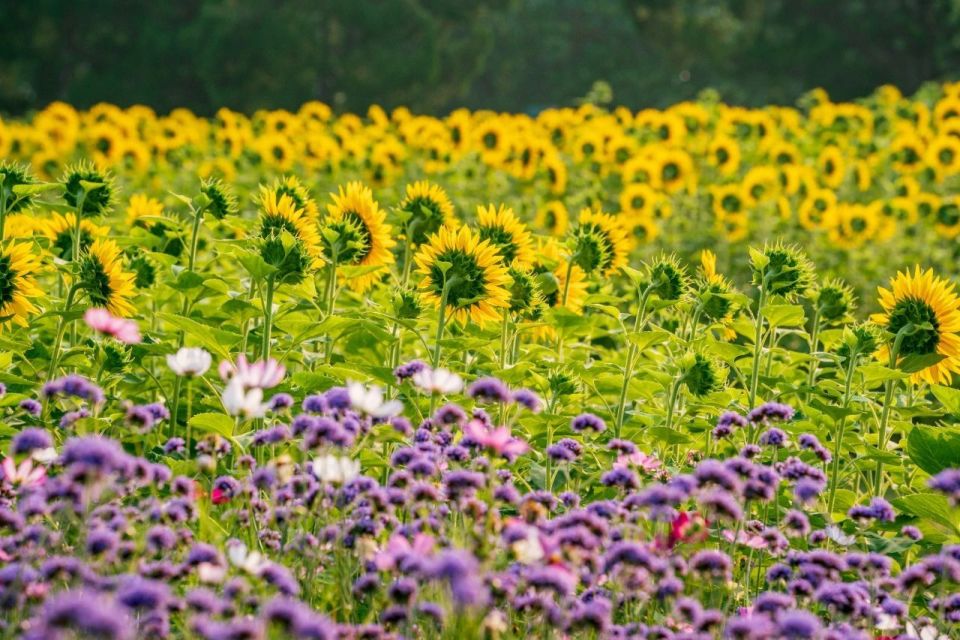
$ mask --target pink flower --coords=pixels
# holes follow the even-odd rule
[[[214,488],[211,492],[211,501],[215,504],[219,505],[229,502],[230,498],[224,490],[220,488]]]
[[[99,333],[110,336],[119,342],[126,344],[136,344],[142,341],[137,322],[113,316],[108,310],[100,308],[89,308],[84,315],[84,321],[90,328]]]
[[[482,446],[488,448],[505,457],[511,459],[529,450],[528,444],[521,439],[513,437],[509,428],[505,426],[493,427],[486,424],[480,420],[475,419],[468,422],[464,428],[465,436]]]
[[[623,467],[634,467],[639,469],[649,476],[655,473],[661,466],[661,461],[654,456],[646,454],[637,450],[635,453],[621,455],[614,464],[614,468]]]
[[[737,532],[736,539],[736,543],[755,549],[763,549],[767,547],[767,544],[763,537],[753,533],[748,533],[742,529]],[[734,542],[734,533],[730,530],[724,530],[721,535],[727,542]]]
[[[412,545],[403,535],[393,534],[388,541],[386,546],[383,550],[376,553],[374,557],[374,562],[378,569],[386,571],[392,569],[405,557],[409,556],[419,559],[425,558],[432,553],[435,542],[434,537],[419,533],[414,536]]]
[[[46,479],[46,469],[42,466],[34,466],[32,459],[25,459],[18,466],[12,457],[6,457],[0,464],[4,483],[10,485],[26,487],[37,487],[42,485]]]
[[[265,361],[257,361],[251,364],[247,360],[245,354],[239,354],[236,364],[226,360],[222,361],[218,368],[219,375],[225,382],[236,380],[246,389],[258,388],[263,389],[274,387],[282,380],[285,374],[285,368],[276,360],[272,358]]]

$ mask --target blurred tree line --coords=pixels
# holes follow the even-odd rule
[[[419,112],[440,113],[460,106],[525,111],[572,103],[599,79],[610,83],[614,102],[635,107],[664,105],[693,97],[704,88],[715,87],[727,101],[744,104],[790,103],[813,86],[823,86],[838,100],[864,95],[880,84],[891,83],[910,93],[926,80],[946,79],[960,70],[960,0],[170,0],[6,0],[0,3],[0,112],[19,114],[59,98],[84,107],[102,100],[124,105],[144,103],[163,111],[182,105],[208,115],[223,105],[248,112],[261,107],[294,108],[308,99],[320,99],[344,110],[364,110],[369,104],[406,105]]]

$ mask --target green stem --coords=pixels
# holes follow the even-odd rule
[[[261,353],[261,359],[265,360],[270,357],[271,343],[273,308],[273,300],[275,288],[275,276],[272,274],[267,277],[264,310],[264,322]]]
[[[186,450],[189,456],[191,452],[192,434],[192,427],[190,420],[192,412],[193,392],[193,388],[192,381],[187,381],[187,398],[186,427]]]
[[[839,421],[834,449],[831,472],[830,483],[831,487],[828,502],[828,514],[832,514],[835,504],[835,499],[838,482],[841,448],[845,430],[847,416],[843,415]],[[846,410],[849,405],[851,395],[852,381],[856,366],[856,362],[859,355],[855,350],[850,355],[845,378],[845,383],[842,408]]]
[[[897,380],[889,378],[885,383],[884,403],[881,414],[878,435],[878,447],[882,457],[877,461],[874,484],[874,496],[881,496],[883,464],[882,455],[886,448],[887,431],[895,387]],[[889,355],[889,367],[892,369],[896,368],[898,355],[903,339],[915,329],[909,323],[897,333]]]
[[[442,290],[438,313],[437,329],[435,338],[435,342],[432,365],[435,370],[439,365],[441,354],[441,346],[446,320],[446,308],[451,280],[446,280]],[[431,416],[435,409],[437,394],[431,394],[430,410]]]
[[[47,380],[52,379],[55,374],[57,366],[59,363],[60,353],[65,330],[68,323],[66,317],[72,306],[75,294],[77,290],[76,285],[72,285],[68,291],[64,305],[63,312],[58,321],[58,326],[53,348],[51,355],[50,363],[47,375]]]
[[[748,410],[753,409],[755,405],[758,385],[759,381],[759,369],[762,349],[763,339],[762,333],[763,329],[763,309],[765,304],[767,283],[765,277],[759,292],[758,305],[755,319],[754,350],[749,393]],[[753,442],[755,429],[751,423],[749,430],[749,443]]]
[[[814,386],[816,378],[818,361],[815,355],[819,348],[819,337],[821,320],[820,319],[820,311],[819,306],[815,309],[812,331],[810,337],[809,350],[811,358],[808,373],[808,378],[807,383],[808,389],[805,394],[805,401],[809,399],[810,393]]]
[[[632,377],[634,362],[638,349],[633,341],[630,341],[627,354],[624,370],[624,376],[619,397],[615,425],[615,437],[619,439],[625,417],[625,410],[626,398],[630,380]],[[651,288],[647,287],[642,292],[639,299],[639,306],[633,329],[633,336],[645,325],[646,306]]]
[[[677,399],[681,385],[682,379],[679,377],[674,380],[669,396],[668,403],[668,410],[666,424],[667,429],[673,429],[673,421]]]
[[[509,316],[510,312],[508,307],[505,307],[502,312],[501,334],[500,357],[500,369],[503,370],[507,367],[507,347],[509,327]]]

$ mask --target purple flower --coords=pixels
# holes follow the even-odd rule
[[[718,519],[729,520],[739,520],[743,518],[743,512],[739,503],[730,493],[722,489],[713,489],[702,494],[698,500],[703,509]]]
[[[536,414],[542,410],[543,406],[542,402],[538,395],[532,391],[527,389],[520,389],[512,393],[512,400],[517,404]]]
[[[53,447],[53,442],[49,432],[41,428],[29,427],[24,429],[14,436],[11,442],[11,451],[13,455],[25,455],[37,450],[43,450]]]
[[[101,473],[107,473],[125,470],[129,464],[129,457],[116,441],[99,436],[86,436],[69,439],[64,446],[61,461],[65,467],[74,467],[86,471],[95,471]]]
[[[732,578],[732,563],[729,557],[723,552],[712,550],[700,550],[689,560],[689,566],[692,571],[707,576],[728,581]]]
[[[605,473],[601,477],[601,483],[606,486],[617,486],[626,489],[636,489],[639,485],[637,475],[631,470],[625,467],[619,467]]]
[[[757,423],[771,421],[788,421],[792,419],[794,415],[794,409],[788,405],[775,402],[768,402],[754,409],[747,415],[750,422]]]
[[[426,364],[420,360],[413,360],[395,368],[393,374],[397,381],[399,383],[407,379],[411,378],[417,373],[427,368]]]
[[[868,506],[859,505],[852,507],[848,512],[848,516],[852,519],[862,521],[877,520],[883,522],[892,522],[897,517],[891,505],[885,499],[878,497],[874,497]]]
[[[604,421],[596,415],[589,413],[584,413],[575,417],[571,422],[571,427],[574,431],[581,432],[588,430],[598,433],[602,432],[606,429],[606,425]]]
[[[931,478],[928,482],[928,487],[946,495],[954,506],[960,505],[960,469],[946,469]]]
[[[905,525],[901,530],[901,534],[909,539],[914,541],[918,541],[922,539],[923,535],[917,527],[909,525]]]
[[[270,411],[277,412],[291,408],[294,403],[294,399],[290,394],[284,393],[277,393],[271,397],[268,404]]]
[[[27,413],[35,417],[39,417],[42,411],[42,406],[40,402],[32,398],[26,398],[20,402],[18,406]]]
[[[759,441],[763,446],[782,447],[787,443],[787,436],[783,431],[777,428],[770,428],[761,435]]]
[[[74,374],[70,374],[61,378],[46,383],[42,389],[42,395],[47,398],[51,398],[59,395],[72,396],[83,399],[93,404],[99,404],[105,401],[105,397],[103,391],[96,385],[80,375]]]
[[[153,412],[147,406],[129,405],[126,410],[125,419],[126,424],[136,429],[142,433],[146,433],[152,430],[155,421]]]
[[[489,597],[486,587],[480,577],[479,564],[474,556],[468,552],[454,549],[450,549],[443,552],[430,562],[426,572],[432,579],[446,581],[449,585],[455,606],[460,609],[484,605]]]
[[[169,587],[166,583],[142,578],[138,576],[130,576],[122,582],[116,593],[117,601],[128,608],[136,610],[157,610],[166,606],[171,596]]]
[[[31,633],[32,638],[59,638],[62,632],[73,632],[79,637],[93,637],[108,640],[125,640],[134,638],[134,631],[129,617],[111,601],[104,598],[95,592],[83,591],[64,591],[50,597],[43,607]]]
[[[736,412],[728,411],[721,415],[713,432],[713,436],[718,439],[724,438],[730,436],[735,429],[746,427],[749,423],[743,416]]]
[[[496,378],[492,377],[485,377],[477,380],[470,385],[467,390],[467,395],[477,400],[501,403],[509,402],[511,398],[511,394],[509,389],[503,382]]]

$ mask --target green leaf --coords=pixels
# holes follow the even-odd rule
[[[936,353],[921,355],[908,355],[901,360],[898,367],[902,372],[909,373],[914,373],[935,365],[945,358],[944,354]]]
[[[250,253],[238,256],[238,260],[245,268],[254,280],[264,280],[268,276],[273,274],[277,271],[276,267],[269,265],[259,254]]]
[[[785,304],[772,304],[764,306],[763,315],[771,325],[778,327],[794,327],[803,325],[805,318],[805,313],[803,307],[799,305]]]
[[[13,193],[18,196],[28,196],[38,194],[53,189],[61,189],[65,188],[63,184],[42,182],[42,183],[25,184],[15,185],[12,189]]]
[[[933,394],[941,403],[948,413],[960,415],[960,390],[955,389],[941,385],[932,385],[930,388]]]
[[[235,425],[235,419],[225,414],[208,412],[197,414],[191,417],[188,421],[190,425],[196,429],[206,432],[216,433],[227,438],[232,438]]]
[[[956,467],[960,462],[960,433],[955,429],[944,427],[931,427],[920,425],[915,425],[909,434],[907,440],[907,452],[910,458],[916,465],[929,474],[934,475],[945,469]]]
[[[641,354],[647,349],[665,342],[669,339],[672,334],[663,330],[651,330],[628,334],[627,338],[633,345],[637,347]]]
[[[170,287],[178,291],[185,291],[199,287],[204,281],[204,276],[201,275],[193,271],[185,270],[180,272],[175,281],[169,284]]]
[[[901,511],[909,513],[920,518],[935,522],[948,528],[955,534],[959,534],[957,513],[950,506],[945,496],[932,493],[916,493],[891,500],[892,504]]]
[[[813,399],[809,404],[809,406],[826,415],[833,419],[836,422],[843,418],[859,414],[860,412],[851,408],[846,408],[829,405],[817,399]]]
[[[648,428],[647,433],[655,439],[670,445],[685,444],[692,442],[690,437],[680,431],[661,426]]]
[[[186,317],[170,313],[159,313],[159,318],[175,327],[201,346],[225,359],[232,358],[231,352],[242,340],[242,335],[219,328],[203,324]]]

